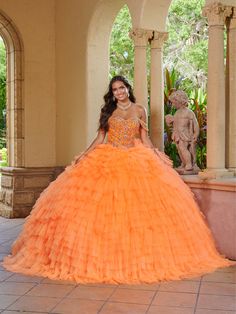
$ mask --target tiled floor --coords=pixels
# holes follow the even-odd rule
[[[98,284],[80,285],[70,282],[53,281],[48,279],[37,277],[33,277],[10,273],[0,267],[0,313],[8,314],[25,313],[45,313],[86,314],[231,314],[236,313],[236,267],[226,268],[199,278],[188,280],[148,285],[112,285]],[[22,228],[23,219],[18,219],[8,220],[0,217],[0,260],[9,252],[11,244]]]

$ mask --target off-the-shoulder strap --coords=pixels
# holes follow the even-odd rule
[[[148,131],[148,128],[147,123],[146,123],[141,119],[139,117],[138,121],[139,120],[141,126],[144,130]]]

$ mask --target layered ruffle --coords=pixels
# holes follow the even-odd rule
[[[99,145],[77,164],[68,166],[62,174],[43,191],[26,222],[22,232],[12,247],[12,255],[4,258],[4,267],[11,271],[27,274],[43,276],[55,279],[71,280],[82,283],[95,282],[118,283],[147,283],[192,277],[213,271],[217,268],[229,266],[232,262],[228,261],[218,254],[210,231],[194,200],[193,194],[175,171],[168,165],[169,161],[162,153],[157,154],[152,150],[145,147],[139,142],[134,147],[123,149],[106,144]]]

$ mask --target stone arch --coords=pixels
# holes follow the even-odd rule
[[[131,14],[133,18],[134,27],[149,30],[156,30],[160,32],[164,32],[166,29],[166,19],[168,15],[168,11],[171,3],[174,0],[143,0],[139,1],[139,5],[138,6],[135,0],[135,2],[131,0],[130,1],[130,6]]]
[[[99,110],[98,109],[102,102],[102,98],[108,83],[109,63],[109,45],[110,35],[115,18],[122,7],[126,4],[128,5],[125,0],[120,0],[114,1],[104,0],[99,2],[95,9],[89,25],[87,37],[87,83],[86,81],[87,91],[86,95],[87,101],[86,115],[87,119],[86,123],[87,129],[87,143],[90,143],[96,133]]]
[[[10,167],[24,167],[24,112],[22,91],[23,85],[23,47],[21,38],[18,30],[10,18],[5,15],[1,10],[0,13],[0,34],[4,41],[7,53],[7,106],[7,138],[8,160]]]

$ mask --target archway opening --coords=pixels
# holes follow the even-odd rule
[[[7,166],[7,150],[6,145],[7,147],[6,138],[6,79],[7,75],[6,70],[7,66],[6,65],[6,48],[2,37],[0,35],[0,167],[5,166]]]
[[[206,89],[208,69],[208,26],[206,18],[202,14],[202,10],[205,4],[205,0],[193,0],[190,2],[187,0],[173,0],[170,6],[167,21],[167,29],[169,36],[164,46],[164,58],[165,96],[165,101],[164,106],[165,110],[165,114],[174,114],[176,110],[171,107],[168,97],[174,89],[181,89],[185,91],[189,98],[189,108],[194,111],[200,128],[200,133],[197,141],[196,152],[197,165],[202,169],[206,168],[206,125],[207,93]],[[171,139],[172,129],[165,124],[165,152],[171,157],[176,167],[180,165],[180,158],[178,154],[176,146]]]
[[[86,116],[87,117],[86,124],[87,129],[86,131],[87,135],[86,140],[88,146],[94,138],[98,127],[98,121],[103,99],[103,95],[105,94],[109,79],[110,53],[109,55],[110,38],[113,24],[116,17],[121,8],[125,5],[125,0],[119,0],[111,2],[108,0],[102,0],[95,9],[88,28],[87,45],[87,75]]]
[[[23,70],[22,66],[23,62],[23,46],[19,32],[11,20],[4,13],[0,12],[0,34],[3,47],[3,63],[6,63],[3,67],[5,75],[5,109],[0,114],[0,124],[2,116],[3,122],[5,118],[6,141],[8,166],[13,167],[24,167],[24,112],[22,91],[23,81]],[[3,109],[0,106],[0,111]]]
[[[133,84],[134,72],[134,47],[132,39],[129,36],[129,32],[132,27],[132,21],[128,6],[124,5],[121,9],[117,15],[113,25],[110,40],[110,78],[116,75],[122,75],[126,77]]]

